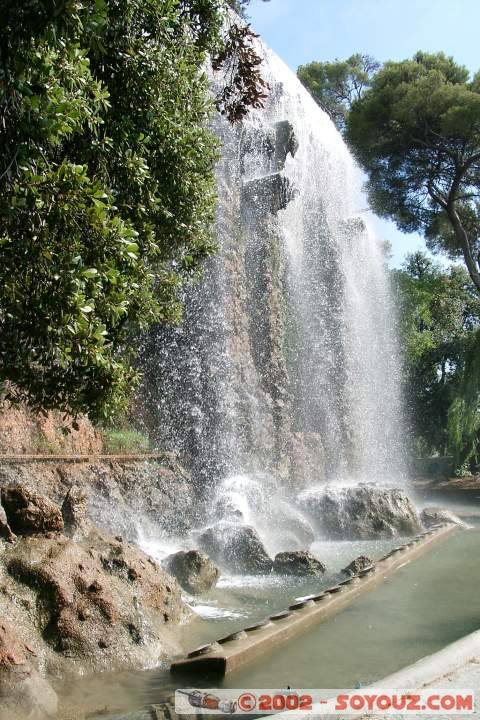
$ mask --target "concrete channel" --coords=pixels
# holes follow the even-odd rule
[[[310,627],[329,619],[351,604],[360,596],[376,587],[401,567],[428,552],[432,547],[444,541],[459,528],[454,524],[441,524],[423,532],[401,545],[395,548],[378,560],[370,567],[334,586],[296,602],[283,612],[279,612],[262,621],[207,645],[195,649],[185,657],[174,662],[171,666],[172,673],[201,678],[214,676],[222,677],[250,663],[256,659],[304,632]]]

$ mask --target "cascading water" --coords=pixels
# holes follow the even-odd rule
[[[194,478],[217,518],[249,523],[258,528],[270,551],[295,545],[288,532],[292,497],[320,483],[353,484],[371,480],[387,484],[403,480],[402,430],[398,354],[395,342],[393,310],[382,248],[367,226],[360,174],[338,131],[287,67],[268,47],[258,46],[265,59],[262,73],[272,88],[265,110],[253,112],[241,125],[233,128],[220,118],[215,125],[223,147],[218,170],[219,200],[217,232],[220,253],[208,264],[203,283],[187,290],[185,319],[180,329],[157,328],[143,347],[148,424],[162,446],[177,452],[191,466]]]
[[[395,340],[394,314],[382,248],[365,221],[366,201],[360,190],[361,176],[338,131],[279,58],[265,49],[267,78],[278,91],[274,93],[268,111],[271,118],[288,118],[298,142],[298,151],[285,163],[284,174],[297,194],[277,218],[287,254],[288,270],[287,281],[292,313],[296,320],[296,342],[293,373],[297,375],[296,398],[296,425],[304,431],[318,433],[324,446],[327,478],[334,480],[398,481],[403,474],[402,431],[398,351]]]

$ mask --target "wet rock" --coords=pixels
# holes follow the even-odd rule
[[[264,212],[268,212],[274,214],[286,208],[291,201],[297,196],[298,192],[288,178],[278,172],[258,179],[251,180],[246,182],[243,189],[244,197],[246,203],[254,204]]]
[[[165,532],[177,535],[187,532],[194,516],[198,518],[198,498],[189,474],[181,466],[171,454],[166,454],[157,460],[142,461],[66,462],[32,463],[15,465],[0,462],[0,489],[15,485],[24,485],[46,496],[61,508],[69,489],[75,486],[88,492],[88,515],[90,521],[112,535],[122,534],[126,539],[134,541],[138,538],[138,527],[148,534],[150,527],[153,533],[160,523]]]
[[[258,162],[259,156],[263,156],[264,167],[276,172],[283,171],[288,155],[295,157],[299,147],[299,143],[292,124],[289,120],[282,120],[269,127],[243,128],[242,147],[242,153],[240,160],[242,167],[242,172],[246,171],[245,162],[252,154]]]
[[[268,538],[272,545],[283,550],[307,550],[314,540],[315,536],[310,520],[296,507],[293,497],[278,489],[278,480],[268,473],[249,477],[241,476],[227,479],[217,487],[213,503],[213,512],[209,513],[218,519],[217,523],[223,521],[230,524],[245,525],[249,524],[259,528],[268,528]]]
[[[72,486],[66,496],[61,509],[64,525],[65,533],[71,538],[78,539],[87,535],[91,526],[88,517],[88,496],[86,492],[77,486]]]
[[[191,510],[199,506],[196,500],[196,492],[188,472],[181,466],[173,455],[166,453],[162,460],[147,462],[115,463],[95,466],[91,474],[89,493],[90,498],[89,507],[91,521],[114,535],[120,532],[130,539],[136,540],[137,536],[139,517],[143,529],[149,525],[155,530],[160,522],[164,532],[178,536],[188,532],[195,513]]]
[[[73,671],[84,673],[121,668],[138,668],[152,665],[180,650],[172,629],[189,616],[189,611],[182,601],[178,583],[137,547],[92,530],[86,539],[76,541],[63,535],[22,536],[14,545],[6,547],[0,559],[0,570],[6,582],[4,594],[0,595],[0,616],[15,616],[18,625],[28,628],[28,637],[36,653],[43,658],[43,664],[60,672]]]
[[[51,532],[61,532],[64,526],[60,508],[49,499],[25,485],[12,485],[2,490],[2,502],[11,530],[20,535],[26,535]]]
[[[326,570],[326,566],[311,553],[307,551],[287,551],[279,553],[275,556],[273,570],[279,574],[301,576],[320,576],[324,574]]]
[[[219,565],[226,568],[230,571],[245,574],[263,574],[271,571],[273,564],[256,530],[252,527],[233,523],[221,522],[203,532],[198,539],[199,546]]]
[[[207,592],[216,585],[219,575],[219,570],[205,553],[195,550],[191,550],[186,552],[182,551],[176,553],[170,556],[166,559],[166,567],[169,573],[176,577],[182,587],[190,593],[195,595],[199,595]]]
[[[305,491],[300,497],[300,506],[316,523],[320,531],[328,538],[349,540],[360,539],[374,539],[380,537],[393,537],[397,535],[413,535],[421,529],[420,519],[412,502],[403,490],[392,488],[384,488],[374,485],[366,485],[354,486],[338,486],[332,485]]]
[[[342,569],[342,573],[349,575],[356,575],[361,571],[373,565],[374,563],[369,557],[361,555],[352,561],[346,568]]]
[[[425,528],[429,528],[437,524],[447,522],[464,526],[467,524],[452,512],[446,509],[438,507],[429,507],[423,509],[420,515],[421,521]]]
[[[275,164],[278,170],[282,170],[284,168],[287,157],[289,154],[294,158],[299,148],[299,143],[294,131],[293,125],[287,120],[276,122],[275,127]]]
[[[9,625],[2,619],[0,623],[0,720],[21,720],[25,718],[32,720],[45,720],[57,714],[57,697],[54,691],[47,681],[43,679],[31,662],[31,651],[24,644]]]
[[[13,542],[16,538],[15,534],[12,531],[8,523],[7,517],[5,511],[3,507],[0,502],[0,537],[8,541],[9,542]]]

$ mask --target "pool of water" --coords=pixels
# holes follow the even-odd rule
[[[401,668],[480,628],[480,570],[478,562],[478,552],[480,548],[480,529],[458,532],[443,544],[435,547],[426,555],[403,567],[373,592],[363,596],[337,616],[311,630],[288,644],[288,652],[277,652],[271,657],[227,678],[227,687],[302,687],[337,688],[368,684]]]
[[[277,687],[344,688],[369,683],[403,667],[480,627],[480,568],[478,561],[480,546],[480,526],[467,531],[459,530],[444,543],[434,547],[428,554],[403,567],[372,592],[359,598],[355,603],[335,617],[309,631],[273,653],[258,660],[243,671],[229,675],[224,681],[224,687],[273,688]],[[317,589],[323,584],[330,584],[335,571],[358,554],[359,544],[335,543],[315,549],[321,558],[329,556],[330,575],[321,582],[250,578],[225,578],[208,602],[202,601],[199,608],[203,614],[184,629],[186,649],[190,649],[200,642],[212,640],[228,630],[242,627],[250,621],[286,606],[292,599]],[[126,713],[160,701],[175,689],[176,685],[167,668],[159,668],[153,671],[104,675],[95,680],[73,681],[59,690],[69,699],[64,705],[73,717],[72,707],[82,707],[87,713],[99,710],[115,713]],[[370,545],[370,556],[378,558],[384,547]],[[208,687],[213,683],[205,677],[198,685]],[[369,554],[363,543],[360,551]]]
[[[205,599],[188,598],[188,602],[198,617],[185,630],[183,642],[186,649],[190,650],[200,643],[210,641],[241,628],[248,624],[285,608],[297,598],[318,592],[346,577],[340,571],[361,554],[373,559],[380,557],[400,542],[397,538],[389,540],[342,542],[317,541],[311,547],[311,552],[327,566],[326,574],[320,578],[304,578],[279,576],[274,574],[265,576],[222,576],[213,592]]]

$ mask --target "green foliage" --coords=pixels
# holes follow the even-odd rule
[[[152,450],[151,442],[148,437],[137,431],[130,428],[125,428],[121,429],[108,429],[103,431],[103,438],[104,448],[107,453],[115,454],[136,453],[147,453]]]
[[[214,71],[222,71],[227,79],[222,89],[217,92],[216,101],[217,110],[232,123],[238,122],[246,117],[251,108],[259,109],[264,107],[265,100],[268,96],[269,86],[261,74],[262,57],[257,53],[254,43],[258,35],[253,32],[249,24],[238,22],[229,22],[224,35],[224,43],[222,48],[212,59],[212,67]]]
[[[462,470],[462,475],[466,473],[472,463],[479,464],[478,450],[480,439],[480,330],[476,330],[470,337],[465,353],[464,365],[457,395],[452,402],[448,415],[448,432],[449,450],[453,455],[456,467]]]
[[[242,17],[245,17],[247,8],[252,0],[227,0],[228,5],[236,12]],[[271,0],[263,0],[263,2],[268,2]]]
[[[180,290],[183,282],[196,274],[203,260],[215,249],[210,232],[215,210],[214,164],[217,156],[217,143],[206,127],[211,110],[203,68],[207,50],[219,50],[222,0],[68,0],[64,3],[37,0],[3,1],[0,10],[0,357],[0,382],[7,383],[9,399],[26,400],[36,409],[57,408],[74,413],[86,410],[93,418],[108,415],[124,406],[137,377],[129,360],[131,332],[153,321],[176,322],[181,318]]]
[[[228,5],[236,12],[240,15],[244,17],[246,10],[247,6],[250,4],[250,0],[228,0]]]
[[[480,323],[480,300],[465,270],[460,265],[444,269],[420,252],[409,257],[401,270],[393,272],[400,310],[402,344],[405,357],[405,392],[410,413],[412,446],[426,453],[445,453],[451,446],[452,407],[458,406],[458,398],[463,396],[464,378],[469,376],[471,365],[472,340],[478,335],[476,331]]]
[[[310,92],[317,103],[330,117],[340,131],[345,129],[346,118],[354,102],[360,99],[365,91],[370,85],[373,76],[381,65],[368,55],[357,54],[353,55],[344,61],[335,60],[334,62],[314,62],[299,67],[297,73],[300,80]]]
[[[374,77],[368,90],[353,105],[347,120],[347,138],[369,176],[369,195],[374,209],[379,215],[394,219],[400,229],[408,232],[423,231],[432,248],[445,251],[454,257],[462,256],[472,280],[480,293],[479,251],[480,245],[479,187],[480,183],[480,84],[478,75],[470,82],[467,70],[442,53],[432,55],[418,52],[413,59],[401,62],[388,62]]]

